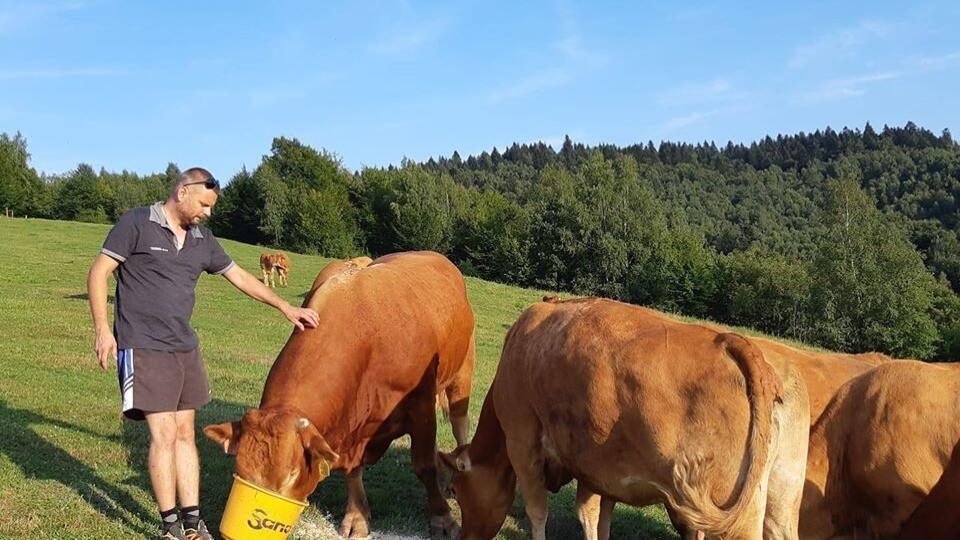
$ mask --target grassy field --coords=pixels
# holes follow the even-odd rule
[[[0,539],[87,539],[148,538],[154,535],[158,519],[144,465],[147,442],[145,425],[120,420],[116,371],[101,372],[92,353],[92,331],[85,291],[86,272],[109,228],[100,225],[0,217],[0,376]],[[198,414],[200,426],[235,418],[258,402],[269,367],[291,331],[281,314],[242,295],[220,277],[202,277],[193,324],[200,336],[215,400]],[[376,532],[400,535],[423,534],[427,527],[426,494],[409,467],[408,441],[402,439],[365,477]],[[474,422],[494,373],[505,332],[524,308],[539,299],[543,293],[468,278],[469,295],[477,315],[477,363],[472,404]],[[208,523],[217,525],[229,489],[234,462],[204,438],[198,442],[202,461],[201,504]],[[634,509],[619,505],[612,529],[616,538],[656,539],[677,538],[660,507]],[[345,500],[342,475],[336,473],[314,492],[306,518],[310,526],[297,532],[300,538],[315,538],[314,530],[330,530],[324,519],[339,524]],[[580,529],[573,510],[573,486],[551,497],[548,536],[558,539],[580,538]],[[329,259],[294,254],[290,286],[279,293],[298,305],[313,278]],[[260,248],[225,240],[224,248],[244,269],[257,270]],[[529,537],[519,498],[498,538],[514,540]],[[439,444],[444,451],[454,447],[448,424],[441,423]]]

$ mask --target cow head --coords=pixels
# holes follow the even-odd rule
[[[488,540],[494,538],[502,526],[514,498],[516,477],[507,460],[494,460],[490,463],[480,462],[472,463],[469,450],[470,445],[464,445],[450,453],[439,453],[442,463],[452,472],[452,485],[455,496],[461,509],[462,521],[461,540]]]
[[[329,446],[314,425],[307,419],[287,410],[262,411],[258,409],[250,409],[239,422],[229,422],[206,426],[203,430],[205,436],[222,446],[225,452],[236,456],[236,474],[243,479],[292,499],[304,501],[315,489],[318,483],[329,476],[331,467],[339,457]]]

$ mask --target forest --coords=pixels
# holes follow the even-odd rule
[[[226,183],[208,226],[220,237],[276,248],[335,257],[421,249],[443,252],[467,274],[493,281],[584,295],[599,295],[731,325],[744,326],[836,350],[856,352],[874,350],[904,357],[951,361],[960,358],[960,160],[960,147],[946,129],[939,135],[910,123],[902,127],[831,129],[765,138],[749,144],[650,142],[626,146],[581,144],[566,138],[559,150],[543,143],[513,145],[464,158],[459,153],[350,172],[334,152],[313,148],[293,138],[277,137],[255,170],[240,170]],[[26,137],[0,133],[0,208],[11,215],[110,224],[128,209],[164,199],[181,169],[171,162],[163,172],[145,175],[96,169],[85,163],[61,175],[38,174],[31,166]]]

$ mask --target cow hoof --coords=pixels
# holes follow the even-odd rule
[[[457,522],[449,513],[448,515],[431,517],[430,528],[430,540],[455,540],[459,539],[460,533],[460,528]]]
[[[344,538],[355,539],[368,538],[370,535],[368,521],[364,516],[357,514],[345,516],[341,524],[340,531],[340,535]]]

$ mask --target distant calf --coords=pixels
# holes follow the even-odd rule
[[[281,285],[287,287],[287,279],[291,264],[289,257],[284,253],[263,253],[260,257],[260,265],[263,277],[263,284],[269,286],[276,287],[276,281],[274,275],[274,271],[279,274]]]

